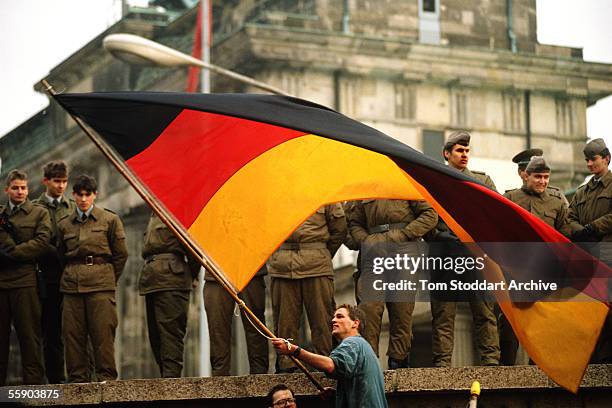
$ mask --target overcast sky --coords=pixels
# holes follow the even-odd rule
[[[3,83],[2,113],[0,117],[0,136],[16,127],[48,104],[45,97],[32,91],[33,84],[44,77],[54,67],[120,18],[120,0],[20,0],[15,1],[4,1],[0,10],[0,47],[2,58],[0,73]],[[540,43],[584,47],[584,60],[612,63],[612,0],[538,0],[538,35]],[[587,114],[588,132],[589,137],[604,137],[612,146],[612,135],[610,128],[612,113],[612,97],[608,97],[589,109]],[[147,0],[131,0],[133,4],[146,4]]]

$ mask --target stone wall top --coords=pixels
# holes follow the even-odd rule
[[[64,395],[60,401],[32,402],[31,405],[74,406],[100,404],[142,405],[156,401],[174,402],[207,401],[212,403],[232,400],[232,406],[265,406],[263,402],[252,403],[263,399],[272,386],[283,382],[295,391],[297,397],[308,401],[319,393],[303,374],[288,374],[283,375],[259,375],[224,377],[132,380],[111,381],[102,383],[68,384],[57,386],[25,386],[20,389],[30,389],[59,387]],[[481,381],[482,396],[508,395],[525,392],[555,395],[559,398],[574,399],[573,395],[559,388],[537,366],[514,366],[510,367],[468,367],[403,369],[385,372],[385,388],[389,401],[410,397],[438,395],[441,400],[445,394],[468,400],[471,383],[475,380]],[[612,389],[612,365],[591,365],[587,370],[579,393],[608,392]],[[320,373],[314,375],[326,386],[334,386],[334,381],[326,378]]]

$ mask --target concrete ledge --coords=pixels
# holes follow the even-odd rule
[[[461,401],[466,402],[472,381],[479,380],[482,386],[482,398],[489,397],[490,402],[500,400],[509,401],[530,396],[524,405],[518,401],[507,406],[530,406],[534,398],[545,400],[552,406],[565,406],[552,401],[562,400],[568,402],[569,406],[602,406],[597,401],[601,400],[610,405],[612,386],[612,365],[590,365],[586,373],[578,397],[561,389],[549,379],[541,370],[534,366],[496,367],[426,368],[404,369],[385,372],[385,388],[391,406],[401,406],[400,402],[429,400],[433,407],[436,400],[446,406],[452,406]],[[282,382],[293,388],[300,399],[300,406],[329,406],[326,402],[318,401],[316,389],[303,374],[257,375],[232,377],[125,380],[100,383],[68,384],[58,386],[64,395],[60,400],[38,401],[27,401],[23,405],[40,406],[84,406],[102,404],[117,406],[145,406],[155,402],[164,401],[166,406],[189,406],[196,402],[208,401],[213,406],[227,406],[230,400],[232,406],[264,406],[262,399],[273,385]],[[315,376],[326,386],[333,386],[335,382],[316,372]],[[53,388],[54,386],[23,386],[19,389]],[[13,387],[3,387],[3,391]]]

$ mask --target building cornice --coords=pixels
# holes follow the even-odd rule
[[[514,53],[504,50],[454,46],[441,46],[422,44],[403,39],[341,34],[341,33],[252,24],[246,24],[244,28],[215,47],[215,60],[225,67],[236,69],[245,58],[258,60],[265,64],[286,64],[295,67],[329,70],[340,70],[350,75],[387,77],[410,81],[427,82],[447,85],[478,88],[526,90],[584,98],[589,105],[612,93],[612,64],[588,62],[576,58],[556,57],[526,53]],[[241,53],[230,53],[223,50],[241,48]],[[231,54],[234,60],[228,60],[226,56]]]

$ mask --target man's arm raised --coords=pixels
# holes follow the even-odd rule
[[[286,355],[292,355],[303,362],[328,374],[333,374],[335,370],[335,365],[332,359],[329,357],[313,353],[300,348],[300,350],[297,354],[294,354],[299,347],[281,338],[273,338],[271,341],[278,354]]]

